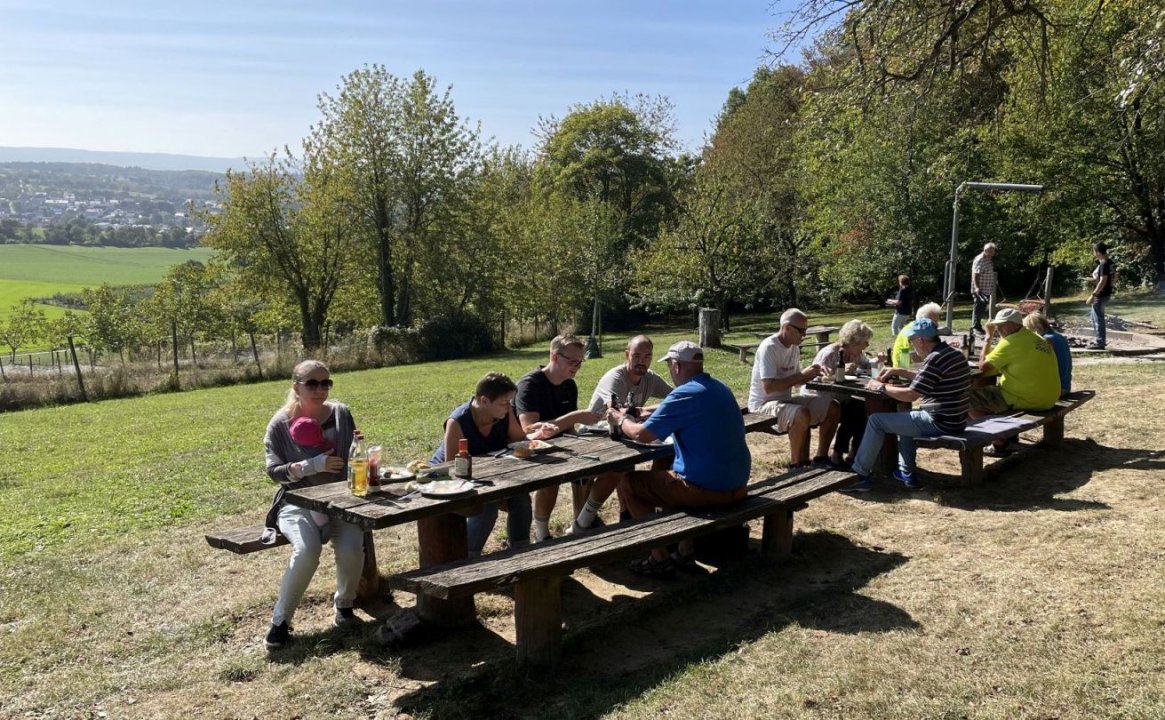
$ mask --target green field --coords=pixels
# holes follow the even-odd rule
[[[48,297],[58,292],[72,292],[106,283],[113,285],[136,285],[153,283],[163,278],[168,267],[190,260],[206,262],[214,251],[204,248],[185,250],[158,248],[105,248],[70,246],[24,245],[0,245],[0,321],[7,316],[10,308],[27,297]],[[59,316],[62,310],[49,306],[41,306],[50,318]]]

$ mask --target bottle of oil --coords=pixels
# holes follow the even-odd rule
[[[367,495],[369,486],[368,473],[368,456],[363,444],[361,433],[355,433],[348,457],[348,486],[353,495],[363,497]]]
[[[609,437],[613,439],[619,439],[622,434],[618,423],[608,418],[608,425]],[[616,394],[612,393],[610,404],[610,408],[614,410],[620,408],[619,400]]]
[[[468,441],[465,437],[458,440],[458,452],[454,459],[453,474],[458,477],[468,479],[472,477],[472,457],[469,453],[468,448]]]

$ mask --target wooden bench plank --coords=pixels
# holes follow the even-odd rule
[[[210,546],[243,555],[289,544],[287,540],[281,535],[277,535],[276,540],[273,544],[264,544],[259,540],[265,528],[264,524],[250,526],[213,532],[205,535],[206,540]]]
[[[998,417],[994,416],[979,419],[969,424],[964,434],[919,438],[915,439],[916,447],[954,449],[960,454],[961,482],[964,486],[976,484],[982,479],[984,447],[993,441],[1010,439],[1041,426],[1044,430],[1043,444],[1053,446],[1062,442],[1064,435],[1064,420],[1066,415],[1095,397],[1095,390],[1083,390],[1070,393],[1058,401],[1054,407],[1044,411],[1025,411],[1009,416],[1021,421],[1018,425],[1003,432],[990,433],[976,431],[975,426]]]
[[[704,534],[770,514],[787,512],[812,499],[852,483],[856,476],[852,473],[833,470],[814,469],[799,473],[782,475],[751,486],[749,495],[741,502],[726,508],[698,509],[657,514],[640,520],[597,529],[583,536],[559,538],[532,546],[395,576],[392,581],[395,587],[441,598],[465,596],[538,577],[568,574],[576,569],[615,560],[651,548]]]

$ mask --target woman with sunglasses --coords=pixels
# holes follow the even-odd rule
[[[355,430],[353,418],[347,406],[327,399],[333,383],[328,366],[316,360],[305,360],[295,367],[292,374],[293,383],[284,406],[275,413],[268,425],[264,442],[267,474],[281,486],[268,517],[268,527],[275,526],[292,546],[291,559],[282,579],[266,642],[268,649],[278,648],[290,641],[290,624],[292,617],[318,566],[323,543],[331,539],[334,548],[337,580],[334,620],[337,626],[359,621],[352,611],[363,566],[363,532],[356,526],[282,502],[284,489],[317,485],[342,479]],[[336,449],[320,452],[320,448],[297,445],[291,437],[290,425],[301,416],[319,423],[324,437]]]

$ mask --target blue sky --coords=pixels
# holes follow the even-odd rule
[[[380,63],[400,77],[422,68],[443,86],[451,84],[458,113],[504,144],[534,145],[531,130],[541,115],[563,115],[571,105],[624,91],[666,95],[673,101],[681,144],[697,150],[731,87],[746,83],[770,44],[765,34],[780,24],[779,5],[791,0],[619,1],[450,0],[301,2],[258,0],[175,2],[169,0],[0,0],[0,145],[254,157],[288,143],[294,148],[317,117],[316,96],[335,88],[342,76],[367,63]]]

